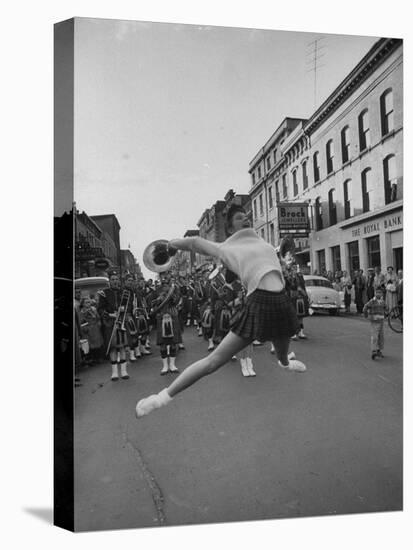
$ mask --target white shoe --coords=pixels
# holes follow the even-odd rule
[[[188,318],[186,325],[188,328],[190,325],[190,321]]]
[[[294,351],[291,351],[288,355],[288,359],[291,360],[296,359],[296,355],[295,355]]]
[[[247,367],[246,358],[241,358],[240,360],[242,375],[245,377],[249,377],[250,375],[249,371]]]
[[[167,374],[169,370],[168,357],[164,358],[162,358],[163,365],[162,369],[160,373],[161,375],[165,375]]]
[[[249,357],[246,358],[246,363],[247,369],[249,373],[250,376],[256,376],[256,372],[254,371],[253,366],[252,359]]]
[[[136,361],[136,359],[135,355],[134,350],[131,349],[130,352],[130,361]]]
[[[158,394],[153,394],[146,398],[140,400],[137,404],[135,411],[136,417],[139,418],[148,414],[154,410],[161,407],[169,404],[172,400],[168,393],[166,388]]]
[[[185,348],[185,347],[183,343],[179,343],[178,346],[179,349],[184,350]]]
[[[198,330],[198,336],[202,336],[203,335],[202,328],[203,327],[199,327]]]
[[[112,374],[111,379],[112,381],[116,381],[119,380],[118,367],[118,366],[119,365],[116,364],[112,365]]]
[[[142,355],[139,347],[136,347],[135,350],[135,357],[138,358],[142,357]]]
[[[231,359],[231,360],[236,361],[237,360],[237,356],[235,355],[233,355]]]
[[[124,379],[129,379],[129,376],[127,370],[127,365],[126,361],[121,363],[121,378]]]
[[[297,360],[293,359],[294,360],[289,360],[289,361],[288,365],[283,365],[279,360],[278,362],[279,366],[284,369],[292,371],[301,372],[305,372],[307,369],[305,365],[301,362]]]
[[[175,364],[175,357],[169,357],[169,371],[172,373],[178,373],[179,371]]]
[[[254,340],[252,343],[253,345],[258,346],[263,345],[261,344],[263,343],[258,340]]]
[[[271,346],[270,352],[271,354],[275,354],[275,350],[276,351],[274,346],[272,343]]]
[[[299,338],[302,339],[307,339],[307,337],[304,333],[302,329],[301,329],[298,335]]]
[[[214,344],[212,340],[209,340],[208,352],[209,351],[210,351],[214,349],[215,348]]]
[[[291,337],[291,340],[297,341],[298,340],[298,336],[296,335],[295,335]]]
[[[147,348],[143,346],[141,346],[141,356],[150,355],[153,353]]]

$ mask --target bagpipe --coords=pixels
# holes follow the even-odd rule
[[[116,332],[118,330],[125,332],[127,329],[126,325],[128,318],[128,309],[130,301],[131,293],[129,290],[125,289],[122,292],[120,303],[118,308],[111,335],[107,346],[106,355],[108,355],[111,345],[111,343]]]

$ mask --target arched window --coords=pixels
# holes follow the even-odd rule
[[[361,173],[362,185],[363,212],[369,212],[371,207],[372,191],[372,172],[370,168],[367,168]]]
[[[360,151],[364,150],[370,146],[370,136],[369,121],[368,110],[366,109],[360,113],[358,118],[359,134],[359,143]]]
[[[303,188],[304,190],[308,188],[308,182],[307,165],[307,161],[304,161],[302,164],[302,172],[303,184]]]
[[[286,174],[283,174],[282,179],[282,183],[283,199],[286,199],[287,197],[287,183]]]
[[[388,89],[380,96],[380,101],[381,126],[382,136],[384,136],[390,132],[394,129],[394,122],[393,99],[393,94],[392,89]]]
[[[385,204],[388,204],[397,200],[397,188],[396,165],[396,159],[394,155],[388,155],[383,161],[384,186],[385,196]]]
[[[313,156],[313,164],[314,178],[314,182],[318,182],[320,180],[320,176],[319,157],[319,153],[320,152],[316,151]]]
[[[322,230],[323,228],[322,210],[321,199],[319,196],[315,201],[315,220],[316,230]]]
[[[297,170],[294,170],[292,174],[293,178],[293,194],[294,196],[298,195],[298,191],[297,174]]]
[[[350,158],[350,130],[348,126],[347,126],[342,129],[341,134],[342,161],[344,165]]]
[[[328,194],[329,212],[329,218],[330,226],[336,224],[337,222],[337,214],[335,196],[335,190],[331,189]]]
[[[334,144],[332,139],[327,142],[326,146],[326,150],[327,170],[327,174],[329,174],[334,171],[333,170],[334,149]]]
[[[354,214],[354,207],[352,199],[352,183],[351,179],[349,179],[344,182],[343,187],[344,185],[344,211],[345,219],[347,219],[353,216]]]

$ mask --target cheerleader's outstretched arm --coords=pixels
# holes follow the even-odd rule
[[[207,240],[201,237],[185,237],[187,238],[174,239],[168,242],[170,246],[179,250],[183,250],[196,252],[204,255],[211,256],[218,258],[220,257],[220,246],[216,243]]]

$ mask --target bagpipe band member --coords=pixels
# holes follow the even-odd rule
[[[157,345],[160,346],[160,352],[163,364],[160,374],[164,375],[170,372],[175,373],[180,372],[176,366],[175,361],[177,350],[177,344],[182,343],[181,330],[177,307],[180,297],[177,291],[175,283],[169,285],[164,281],[160,288],[157,299],[153,302],[154,312],[156,314],[157,326]]]
[[[200,324],[202,331],[203,338],[208,341],[208,351],[214,350],[215,346],[213,340],[215,318],[213,306],[210,298],[208,298],[205,303],[201,306],[200,315]]]
[[[303,275],[299,273],[295,261],[285,269],[284,273],[286,284],[286,291],[290,298],[296,310],[299,323],[299,331],[291,338],[294,340],[298,339],[296,338],[305,339],[308,337],[304,334],[303,328],[304,330],[303,318],[308,316],[309,306],[309,299],[305,287],[305,283]]]
[[[135,350],[136,357],[140,357],[151,354],[150,348],[145,347],[150,330],[150,322],[148,305],[144,294],[138,289],[135,294],[134,311],[134,317],[137,334],[137,344]]]
[[[121,377],[124,379],[130,378],[127,372],[126,356],[127,338],[126,330],[114,325],[119,316],[124,314],[124,306],[121,302],[123,293],[121,288],[119,275],[115,272],[111,272],[109,276],[109,288],[107,289],[98,291],[98,312],[102,320],[105,345],[108,349],[112,368],[112,374],[111,379],[116,382],[119,378],[119,365],[120,367]]]
[[[170,386],[159,393],[139,401],[136,408],[136,416],[143,416],[155,409],[167,404],[179,393],[203,377],[214,372],[225,364],[236,354],[256,339],[273,342],[276,349],[279,364],[282,368],[300,372],[306,371],[305,365],[299,361],[288,359],[290,337],[297,332],[298,322],[297,315],[285,291],[281,265],[273,247],[258,236],[251,227],[245,210],[234,204],[227,212],[227,227],[230,237],[221,244],[213,243],[199,237],[189,237],[170,241],[166,247],[168,254],[173,255],[178,249],[192,251],[217,258],[240,278],[241,282],[248,290],[243,311],[237,322],[215,350],[210,354],[186,368]]]
[[[136,361],[135,353],[135,349],[137,346],[138,341],[137,334],[136,325],[134,317],[134,309],[133,304],[136,299],[135,295],[134,282],[135,282],[132,274],[126,274],[124,278],[124,288],[130,292],[130,298],[128,301],[126,316],[126,320],[125,327],[126,325],[127,345],[125,349],[127,355],[128,353],[130,361]]]

